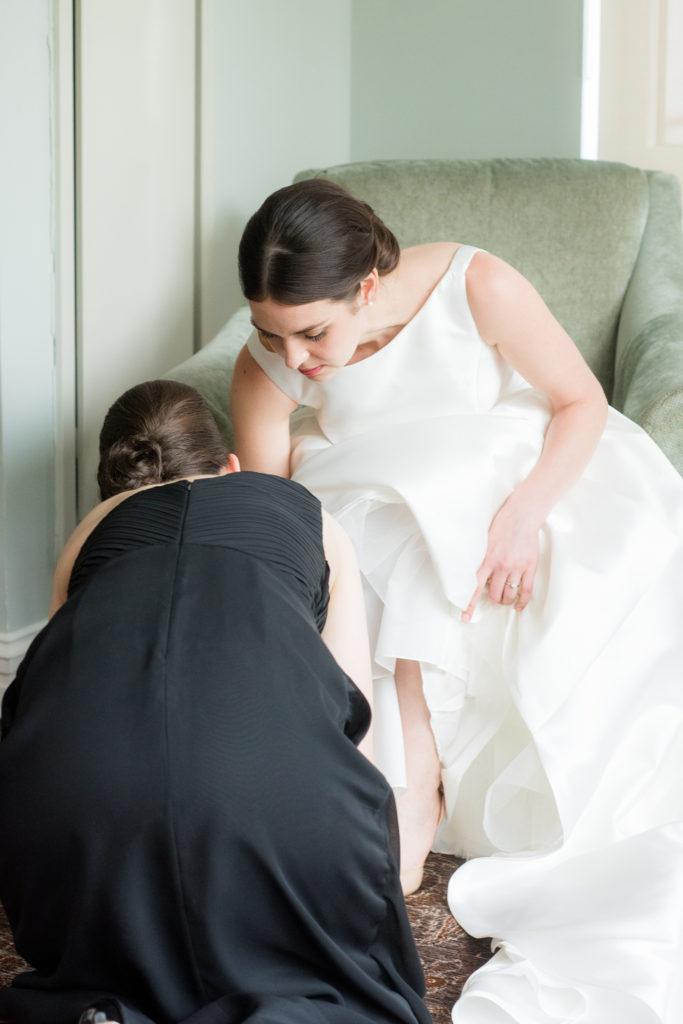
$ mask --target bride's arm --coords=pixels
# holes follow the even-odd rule
[[[472,260],[466,278],[468,301],[480,335],[532,386],[547,397],[552,408],[540,458],[533,469],[505,501],[490,525],[487,553],[477,575],[478,586],[463,617],[467,622],[478,599],[488,581],[490,599],[511,605],[516,599],[518,611],[525,607],[531,596],[538,555],[538,531],[553,507],[579,477],[591,457],[603,431],[607,413],[605,393],[568,334],[562,329],[529,281],[503,261],[487,253],[478,253]],[[520,584],[519,597],[506,583]]]
[[[284,394],[268,377],[251,355],[245,345],[237,358],[233,374],[230,399],[231,418],[234,430],[235,450],[243,469],[273,474],[285,477],[290,477],[290,444],[289,421],[290,414],[296,409],[297,403]]]
[[[353,547],[346,533],[330,514],[323,511],[323,540],[326,558],[330,569],[330,597],[326,623],[322,633],[322,639],[340,666],[359,688],[372,708],[372,675],[364,599],[361,580]],[[372,761],[372,726],[359,745],[359,749]]]

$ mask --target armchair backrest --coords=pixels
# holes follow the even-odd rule
[[[624,297],[638,258],[652,202],[650,177],[655,174],[617,163],[559,159],[409,160],[366,162],[300,172],[296,180],[316,176],[329,177],[372,205],[379,216],[394,231],[402,247],[430,241],[457,241],[477,245],[501,256],[529,278],[581,350],[611,399],[613,388],[616,336]],[[672,178],[671,185],[675,192],[678,183]]]

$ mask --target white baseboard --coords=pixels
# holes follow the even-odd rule
[[[0,696],[13,679],[19,665],[31,642],[45,624],[44,620],[10,633],[0,633]]]

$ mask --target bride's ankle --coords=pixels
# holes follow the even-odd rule
[[[432,847],[435,835],[443,816],[443,797],[440,777],[439,783],[426,791],[413,787],[400,796],[397,801],[401,855],[401,883],[405,895],[418,889],[421,883],[424,863]]]

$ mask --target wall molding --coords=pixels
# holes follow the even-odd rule
[[[28,648],[35,637],[45,625],[45,619],[31,625],[15,631],[6,633],[0,633],[0,695],[12,680],[21,661]]]

